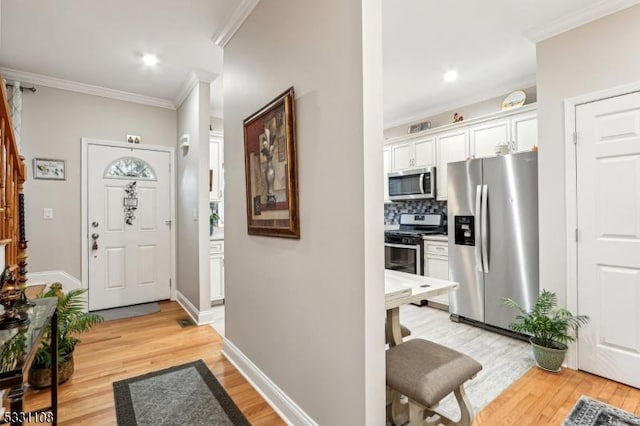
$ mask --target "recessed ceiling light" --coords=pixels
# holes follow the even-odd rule
[[[142,58],[143,63],[148,66],[154,66],[158,64],[159,60],[157,56],[150,54],[145,54]]]
[[[458,76],[458,74],[456,70],[453,70],[446,72],[443,77],[444,81],[447,82],[452,82],[457,80]]]

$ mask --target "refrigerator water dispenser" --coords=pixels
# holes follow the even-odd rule
[[[460,245],[475,246],[475,239],[474,216],[455,216],[454,219],[455,234],[454,237],[455,244]]]

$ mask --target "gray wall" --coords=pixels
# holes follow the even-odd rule
[[[409,126],[415,124],[430,120],[433,128],[452,123],[454,113],[461,114],[466,120],[497,112],[501,110],[502,102],[509,93],[503,95],[488,99],[484,101],[457,108],[455,110],[445,111],[436,115],[425,117],[419,120],[412,121],[402,125],[385,129],[384,134],[385,139],[405,135],[407,134]],[[536,102],[537,98],[536,87],[522,89],[526,94],[526,100],[525,105]]]
[[[224,108],[226,204],[225,245],[226,337],[315,421],[324,425],[384,424],[384,337],[382,188],[379,184],[382,169],[380,1],[365,1],[365,17],[360,1],[328,0],[322,2],[273,0],[261,1],[225,49]],[[295,86],[301,231],[300,241],[247,235],[244,164],[243,121],[289,87]]]
[[[81,138],[86,137],[124,142],[127,134],[141,135],[143,144],[174,146],[176,133],[176,111],[45,87],[38,86],[36,93],[26,92],[23,98],[22,129],[22,144],[28,170],[27,181],[25,185],[26,229],[29,246],[28,253],[29,271],[34,272],[53,270],[62,270],[77,278],[81,279],[81,235],[80,177]],[[66,181],[33,180],[32,161],[34,157],[66,160]],[[54,220],[42,220],[44,207],[54,208]]]
[[[629,46],[635,46],[634,41],[640,40],[640,5],[622,11],[537,44],[537,76],[538,100],[539,156],[540,287],[557,292],[560,304],[564,306],[566,299],[566,246],[558,243],[560,235],[563,241],[566,234],[565,217],[565,179],[564,100],[573,97],[640,80],[640,56],[629,50]]]
[[[189,148],[186,154],[181,148],[177,148],[177,162],[178,166],[177,179],[177,220],[178,224],[177,245],[177,289],[183,295],[200,311],[210,309],[210,297],[208,249],[208,187],[204,182],[208,182],[209,156],[209,119],[208,114],[209,84],[198,83],[183,102],[178,109],[178,147],[180,137],[185,134],[189,136]]]

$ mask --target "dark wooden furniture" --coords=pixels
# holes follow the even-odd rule
[[[51,420],[52,425],[57,425],[58,371],[57,360],[58,344],[57,297],[34,299],[35,305],[28,310],[29,324],[16,328],[0,330],[0,389],[10,389],[8,395],[11,406],[1,419],[3,423],[10,423],[14,425],[22,425],[25,420],[44,419]],[[51,373],[51,406],[27,413],[23,409],[24,384],[38,348],[43,337],[46,326],[51,321],[51,355],[53,362]],[[52,415],[48,417],[43,414],[50,411]]]

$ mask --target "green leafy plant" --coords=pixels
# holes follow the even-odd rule
[[[520,333],[526,333],[532,335],[532,342],[543,347],[559,349],[563,349],[563,345],[576,339],[569,334],[569,330],[575,331],[581,326],[585,324],[589,321],[589,317],[584,315],[574,315],[566,309],[556,307],[557,303],[557,298],[556,294],[547,290],[543,290],[540,294],[532,310],[528,313],[520,304],[509,298],[503,298],[502,300],[505,305],[521,312],[516,317],[516,322],[510,325],[511,329]]]
[[[214,212],[213,211],[210,215],[210,225],[213,226],[217,225],[218,221],[219,221],[219,217],[218,213]]]
[[[68,355],[72,353],[76,345],[81,342],[76,336],[81,333],[88,331],[92,326],[103,321],[102,316],[84,312],[85,300],[84,294],[88,289],[73,289],[65,293],[62,290],[62,285],[59,283],[53,283],[47,291],[37,297],[57,297],[58,333],[58,362],[60,363],[64,361]],[[50,349],[51,326],[49,322],[39,348],[34,359],[34,367],[39,368],[50,368],[52,364]]]

